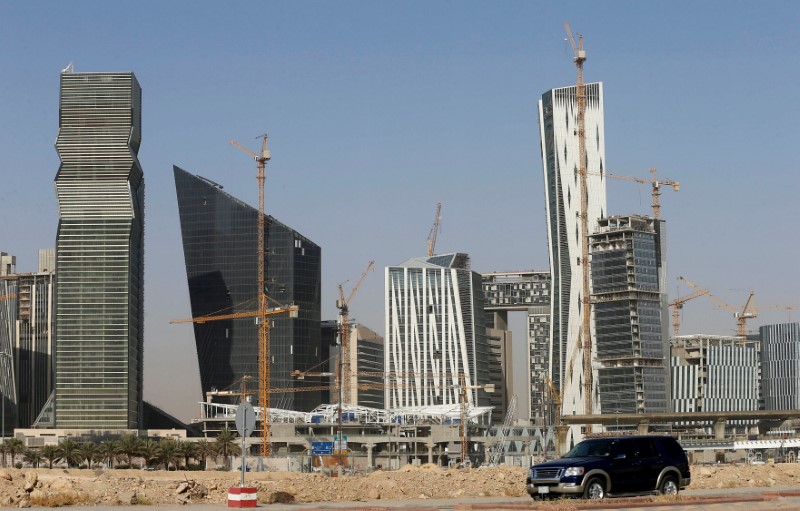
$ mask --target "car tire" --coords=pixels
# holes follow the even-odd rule
[[[583,497],[586,499],[599,500],[605,498],[605,490],[602,478],[596,477],[591,477],[587,482],[584,488]]]
[[[674,475],[666,475],[662,480],[659,486],[658,490],[660,494],[665,495],[677,495],[679,489],[677,481]]]

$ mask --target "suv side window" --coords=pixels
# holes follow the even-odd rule
[[[659,442],[660,449],[665,455],[671,458],[679,460],[685,458],[685,453],[683,449],[678,442],[673,439],[669,437],[662,438],[664,439],[659,439],[658,444]]]
[[[632,438],[622,444],[620,453],[624,453],[627,459],[638,459],[656,457],[658,454],[650,439],[636,439]]]

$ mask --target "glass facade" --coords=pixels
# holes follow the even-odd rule
[[[257,311],[257,234],[258,210],[224,192],[219,184],[173,167],[191,306],[192,317]],[[271,388],[296,388],[309,385],[290,376],[293,370],[312,370],[323,360],[320,333],[321,248],[316,244],[268,215],[265,224],[265,265],[268,302],[299,305],[298,318],[289,318],[287,314],[270,315],[270,340]],[[248,385],[251,389],[258,378],[258,328],[253,317],[194,324],[194,330],[202,389],[204,393],[213,390],[238,389],[243,376],[255,378]],[[320,391],[272,393],[271,407],[307,412],[322,403],[324,394]]]
[[[59,429],[137,429],[141,424],[143,369],[144,180],[137,156],[141,139],[141,89],[133,73],[82,73],[62,72],[59,125],[56,147],[61,163],[55,182],[60,217],[56,242],[56,273],[60,276],[56,294],[55,388],[55,422]]]
[[[661,223],[648,217],[624,216],[601,219],[596,233],[591,236],[591,263],[593,312],[595,320],[595,359],[598,365],[598,393],[601,413],[656,413],[670,411],[667,319],[665,294],[661,292],[660,284],[663,273]]]
[[[759,331],[761,348],[760,352],[761,382],[764,406],[766,410],[785,410],[800,409],[800,323],[784,323],[760,326]]]

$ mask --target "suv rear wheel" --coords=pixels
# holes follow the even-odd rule
[[[586,484],[583,495],[584,499],[604,499],[605,493],[603,482],[600,478],[596,477],[592,477]]]
[[[678,492],[678,485],[675,477],[671,475],[668,475],[663,478],[659,488],[659,493],[663,495],[676,495]]]

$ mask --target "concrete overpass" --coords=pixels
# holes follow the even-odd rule
[[[714,424],[715,439],[723,439],[725,435],[725,428],[729,420],[766,421],[783,421],[793,419],[800,419],[800,410],[759,410],[757,411],[720,411],[640,414],[622,413],[583,415],[572,415],[562,416],[563,425],[631,425],[635,426],[640,434],[648,433],[650,424],[680,423],[693,422],[710,422]]]

